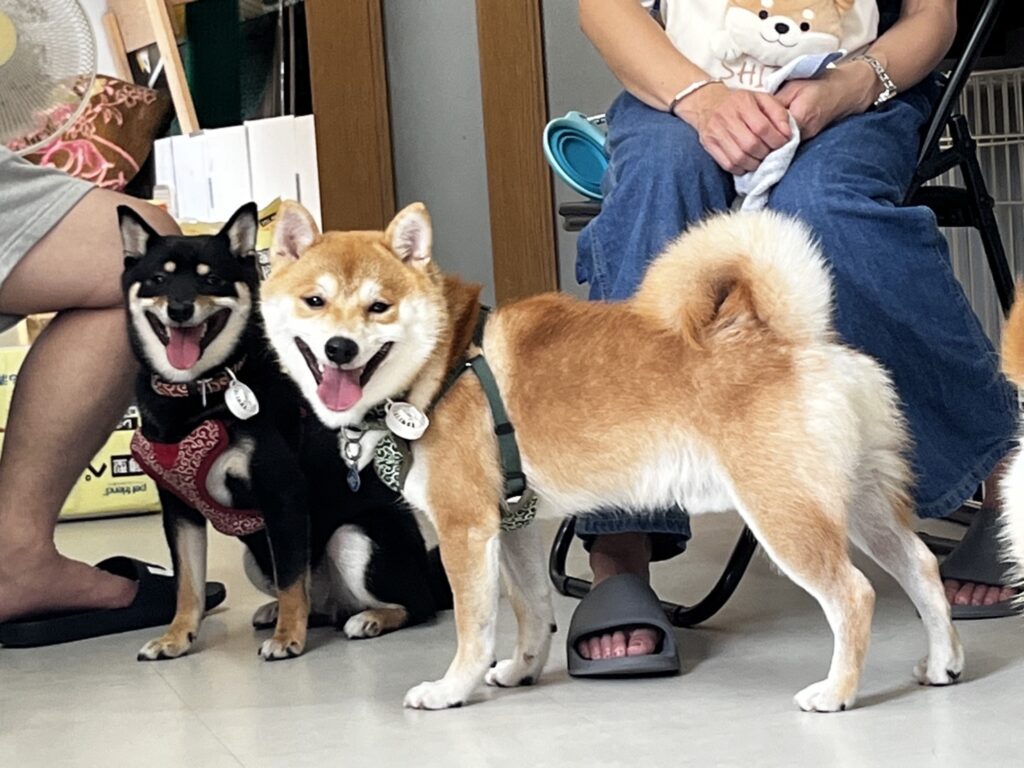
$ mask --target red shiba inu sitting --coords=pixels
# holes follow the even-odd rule
[[[322,422],[346,434],[345,450],[360,455],[371,449],[360,437],[368,411],[382,404],[429,417],[429,426],[395,424],[395,432],[410,432],[411,466],[402,484],[404,496],[434,520],[455,601],[458,651],[443,679],[415,686],[405,697],[407,707],[437,709],[462,705],[481,682],[509,687],[535,681],[548,658],[553,612],[537,526],[508,525],[508,471],[502,472],[509,434],[514,434],[525,479],[545,513],[563,514],[610,506],[639,510],[681,505],[694,514],[737,509],[780,569],[819,601],[836,637],[829,675],[795,695],[803,710],[838,711],[853,705],[869,639],[875,592],[848,558],[850,540],[896,577],[923,617],[930,653],[914,671],[921,684],[944,685],[958,681],[964,658],[938,575],[936,560],[911,530],[907,438],[891,381],[879,364],[838,342],[831,327],[831,285],[821,256],[803,225],[767,212],[716,217],[686,233],[652,264],[635,298],[621,303],[581,302],[563,295],[540,295],[500,308],[481,324],[478,287],[441,274],[431,257],[431,223],[423,204],[410,205],[383,231],[318,233],[308,213],[293,203],[282,208],[273,243],[274,272],[264,286],[262,309],[272,346]],[[499,568],[504,571],[519,627],[515,654],[489,670],[495,647]]]

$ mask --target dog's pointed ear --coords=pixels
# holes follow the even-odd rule
[[[385,230],[385,241],[388,248],[406,264],[423,270],[430,262],[432,251],[432,228],[429,214],[424,204],[416,201],[399,212]]]
[[[255,202],[249,202],[239,208],[222,228],[218,234],[224,236],[228,239],[231,253],[238,258],[252,254],[255,250],[258,230],[258,210]]]
[[[122,242],[125,268],[132,268],[144,254],[151,240],[160,237],[155,231],[133,208],[123,205],[118,205],[117,212]]]
[[[272,264],[279,262],[291,262],[297,260],[316,240],[320,233],[314,220],[307,210],[299,203],[292,201],[284,201],[281,205],[275,221],[270,254]]]

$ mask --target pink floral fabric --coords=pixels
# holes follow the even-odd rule
[[[97,77],[90,91],[89,100],[84,110],[70,127],[45,147],[27,155],[26,159],[36,164],[55,168],[102,188],[120,191],[130,182],[148,156],[155,138],[167,115],[170,100],[166,95],[154,90],[108,77]],[[61,125],[72,111],[72,106],[62,105],[46,116],[43,122],[49,125]],[[35,143],[44,130],[9,143],[8,148],[18,151]],[[85,83],[77,87],[84,89]]]

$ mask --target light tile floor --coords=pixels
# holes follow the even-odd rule
[[[228,606],[206,619],[197,653],[176,661],[140,664],[134,655],[152,631],[33,651],[0,650],[0,766],[6,768],[138,767],[209,768],[231,766],[262,768],[345,765],[394,766],[573,766],[577,765],[824,766],[1007,766],[1024,764],[1024,743],[1018,735],[1024,687],[1024,625],[1017,619],[960,624],[969,663],[964,684],[944,689],[920,689],[911,678],[911,668],[924,649],[923,632],[908,601],[889,578],[865,566],[879,593],[873,640],[857,709],[834,715],[804,714],[792,705],[791,694],[824,675],[832,647],[828,628],[814,601],[758,558],[730,604],[703,628],[680,632],[685,673],[677,678],[637,681],[572,681],[565,673],[564,636],[574,600],[555,598],[561,633],[540,684],[527,689],[484,691],[463,709],[434,713],[402,710],[400,702],[407,687],[443,673],[455,645],[450,612],[432,625],[409,629],[376,640],[350,641],[331,629],[314,630],[308,654],[294,661],[266,664],[255,655],[259,639],[248,624],[252,611],[265,600],[243,577],[238,542],[212,535],[210,577],[228,583]],[[68,523],[58,530],[58,543],[67,554],[90,560],[122,552],[157,562],[168,561],[157,517]],[[739,527],[735,517],[723,516],[696,520],[693,549],[679,561],[656,567],[655,586],[672,599],[694,598],[716,577]],[[515,628],[504,600],[498,651],[510,650]],[[583,559],[575,552],[575,572],[583,572]]]

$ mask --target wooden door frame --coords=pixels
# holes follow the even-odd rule
[[[395,213],[395,190],[381,0],[307,0],[306,5],[312,98],[315,120],[323,228],[332,230],[383,229]]]
[[[541,150],[540,139],[548,117],[541,0],[476,0],[478,40],[495,292],[499,302],[559,288],[552,179]],[[324,229],[382,229],[395,213],[395,188],[381,0],[307,0],[307,31]]]
[[[490,211],[492,254],[496,296],[499,302],[558,289],[558,276],[552,179],[541,149],[541,135],[548,118],[541,0],[476,0],[479,58]]]

